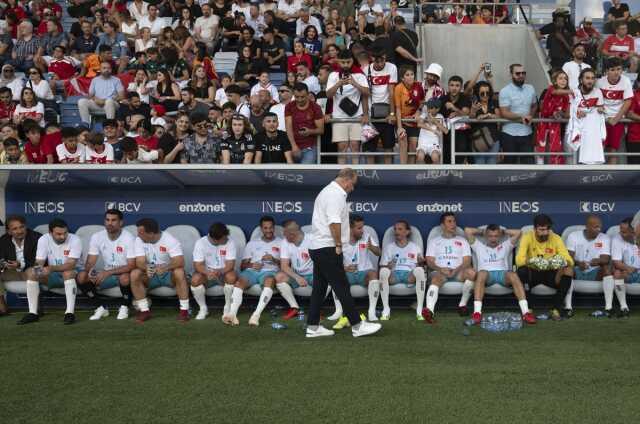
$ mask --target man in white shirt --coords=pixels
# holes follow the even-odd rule
[[[151,33],[152,37],[158,37],[161,33],[165,26],[167,26],[164,20],[158,17],[158,9],[156,5],[148,5],[148,15],[141,18],[138,22],[138,28],[149,28]]]
[[[66,308],[63,322],[66,326],[75,323],[75,313],[77,263],[82,253],[82,241],[74,234],[69,233],[67,224],[62,220],[56,218],[49,223],[49,233],[39,238],[37,246],[35,266],[27,270],[27,278],[26,287],[29,312],[17,323],[20,325],[32,323],[38,321],[38,301],[40,290],[40,283],[46,284],[49,289],[64,287],[66,302]]]
[[[179,311],[178,320],[184,322],[189,320],[189,293],[184,266],[184,258],[181,244],[178,240],[166,231],[161,231],[156,220],[149,218],[144,218],[136,221],[137,235],[134,243],[135,261],[136,268],[131,272],[130,278],[132,291],[139,310],[135,321],[141,323],[151,319],[150,303],[147,297],[147,291],[162,287],[175,287],[179,301]]]
[[[262,233],[260,238],[248,242],[244,250],[241,265],[241,272],[239,278],[234,287],[231,296],[231,301],[228,313],[224,314],[222,318],[223,323],[235,326],[240,325],[237,316],[238,310],[242,303],[243,291],[255,285],[260,285],[263,287],[273,287],[275,284],[275,276],[279,270],[280,252],[281,238],[275,236],[275,220],[269,216],[263,216],[260,220],[259,225]]]
[[[275,281],[266,280],[257,306],[249,321],[249,325],[258,326],[260,315],[271,299],[275,286],[291,308],[282,316],[285,321],[296,317],[299,311],[299,307],[292,290],[301,287],[311,287],[313,283],[313,263],[310,257],[309,248],[310,236],[301,231],[299,226],[293,219],[283,222],[284,237],[281,241],[280,248],[280,270],[275,277]]]
[[[135,267],[134,238],[129,232],[123,230],[124,222],[122,211],[114,209],[108,209],[104,216],[104,225],[105,229],[92,235],[90,239],[84,270],[78,274],[78,287],[89,299],[96,308],[93,315],[88,319],[97,321],[110,315],[106,306],[97,296],[97,288],[102,290],[115,287],[119,287],[123,296],[117,317],[118,320],[128,319],[132,296],[130,282],[130,273]],[[96,268],[99,259],[103,259],[101,269]]]
[[[299,17],[302,6],[302,0],[278,0],[276,11],[277,18],[284,20],[286,26],[285,31],[287,35],[291,36],[297,33],[296,30],[297,26],[296,19]],[[318,34],[322,34],[319,31]]]
[[[418,246],[410,240],[411,227],[407,221],[399,220],[394,225],[394,242],[384,246],[380,263],[380,282],[384,286],[399,284],[405,285],[409,288],[415,287],[417,301],[416,316],[418,320],[423,321],[421,313],[423,307],[426,289],[426,278],[423,266],[424,262],[424,258]],[[391,310],[383,311],[383,317],[388,318]]]
[[[199,307],[199,311],[195,319],[202,320],[206,318],[209,312],[206,302],[206,288],[216,286],[221,286],[225,297],[224,314],[228,313],[231,301],[231,294],[238,277],[235,271],[235,266],[237,258],[237,249],[235,243],[229,237],[229,228],[223,223],[218,222],[211,225],[207,235],[198,240],[195,245],[193,254],[194,268],[194,273],[191,279],[191,291]]]
[[[433,323],[435,307],[437,302],[439,289],[448,281],[464,281],[461,299],[458,307],[460,316],[468,315],[467,304],[473,290],[476,273],[473,269],[470,246],[465,238],[457,235],[457,226],[455,214],[448,212],[441,215],[440,219],[441,235],[433,238],[428,244],[425,256],[428,268],[432,270],[431,275],[431,284],[427,292],[426,307],[422,311],[423,318],[429,323]]]
[[[197,41],[201,41],[211,47],[217,36],[220,18],[216,15],[212,14],[211,7],[208,3],[202,6],[202,16],[197,18],[194,24],[194,36]]]
[[[262,39],[263,31],[266,27],[263,15],[259,13],[259,8],[257,4],[251,4],[249,14],[246,18],[246,24],[255,30],[254,37],[257,41],[258,40]]]
[[[304,33],[305,29],[309,26],[314,26],[318,34],[323,34],[322,26],[319,20],[315,16],[311,16],[309,10],[308,6],[304,6],[299,9],[299,16],[296,22],[296,37],[300,38],[304,37]]]
[[[602,226],[602,222],[598,216],[593,215],[589,215],[586,221],[584,230],[573,232],[567,236],[566,246],[568,251],[574,260],[574,280],[598,281],[602,281],[605,300],[605,313],[608,317],[612,317],[612,309],[614,286],[614,279],[611,273],[610,265],[611,257],[611,242],[609,236],[601,232]],[[572,291],[570,289],[569,297]]]
[[[321,87],[317,76],[313,75],[309,69],[306,62],[302,61],[296,65],[297,80],[307,85],[309,92],[317,95],[321,91]]]
[[[140,24],[143,18],[147,17],[149,13],[148,11],[149,5],[147,2],[140,0],[135,0],[129,4],[127,8],[132,18]],[[139,25],[139,29],[143,27]]]
[[[354,190],[357,179],[357,174],[353,169],[345,168],[338,173],[337,178],[324,188],[315,199],[312,217],[311,243],[309,252],[314,265],[313,272],[313,278],[314,282],[307,323],[306,338],[332,336],[335,332],[320,325],[320,310],[330,283],[352,327],[352,336],[358,337],[372,334],[380,330],[381,324],[367,322],[361,319],[355,308],[354,302],[351,296],[347,278],[343,265],[343,254],[342,247],[350,241],[349,219],[349,211],[346,199],[349,193]]]
[[[592,67],[590,65],[584,62],[584,60],[586,57],[586,50],[584,44],[576,44],[573,48],[573,60],[564,64],[562,69],[568,76],[569,89],[573,90],[577,89],[579,85],[579,76],[582,70]]]
[[[626,284],[640,284],[640,248],[638,244],[637,237],[640,231],[640,227],[636,226],[635,231],[632,225],[632,218],[625,218],[620,225],[620,233],[612,238],[611,257],[613,264],[613,271],[615,291],[620,307],[619,317],[629,317],[629,309],[626,299]]]
[[[360,73],[352,74],[351,69],[353,62],[351,51],[345,50],[339,53],[340,71],[330,73],[327,84],[327,98],[333,98],[333,108],[332,119],[355,119],[361,122],[339,123],[332,124],[332,142],[338,144],[338,151],[343,154],[350,148],[352,153],[360,151],[360,142],[363,125],[368,123],[369,105],[369,87],[366,77]],[[338,164],[346,164],[346,156],[338,156]],[[352,155],[350,163],[359,163],[358,155]]]
[[[278,88],[279,99],[279,103],[272,105],[269,111],[275,113],[278,117],[278,131],[286,131],[285,107],[292,99],[292,91],[290,87],[284,85]]]
[[[484,231],[469,227],[465,228],[465,235],[472,249],[476,255],[478,270],[474,286],[474,312],[472,316],[474,324],[479,325],[482,320],[482,302],[485,292],[485,287],[497,284],[506,287],[512,287],[520,308],[523,321],[530,324],[535,324],[536,320],[534,315],[530,312],[523,284],[516,272],[511,271],[511,254],[521,234],[520,230],[502,230],[497,224],[489,224]],[[484,242],[478,239],[479,235],[484,235]]]

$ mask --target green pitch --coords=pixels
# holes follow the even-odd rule
[[[178,324],[173,311],[156,311],[154,319],[140,326],[132,320],[116,321],[113,315],[100,322],[88,322],[88,312],[78,313],[79,323],[69,327],[63,326],[61,313],[50,313],[39,323],[23,327],[14,325],[19,315],[0,318],[0,358],[1,362],[0,411],[1,423],[253,423],[578,423],[637,423],[640,380],[640,318],[634,316],[627,320],[590,319],[583,310],[569,321],[558,323],[547,321],[515,333],[489,334],[476,327],[465,337],[461,318],[451,314],[440,314],[435,327],[414,321],[410,312],[395,312],[380,334],[369,338],[353,339],[349,330],[343,330],[333,338],[305,340],[300,321],[290,322],[287,330],[273,331],[269,312],[264,312],[260,329],[246,327],[247,313],[240,316],[242,327],[226,328],[219,320],[219,311],[205,321]]]

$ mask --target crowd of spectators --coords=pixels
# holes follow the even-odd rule
[[[634,38],[627,34],[637,26],[625,5],[615,0],[608,17],[614,34],[602,37],[587,18],[576,29],[565,11],[554,13],[553,22],[539,29],[539,37],[546,37],[553,83],[540,95],[526,81],[526,69],[517,63],[506,69],[492,69],[491,63],[481,63],[476,74],[441,80],[444,70],[438,63],[421,63],[418,35],[407,24],[408,2],[392,0],[387,11],[374,0],[268,0],[251,2],[244,0],[193,0],[111,1],[73,0],[62,6],[53,0],[7,0],[2,6],[0,26],[0,115],[1,163],[220,163],[224,164],[275,163],[451,163],[453,147],[457,164],[531,163],[566,164],[565,125],[558,123],[531,123],[534,118],[571,118],[572,99],[589,94],[579,82],[586,67],[604,75],[596,84],[605,97],[591,108],[605,117],[607,130],[605,147],[609,151],[640,151],[640,123],[624,125],[622,118],[640,121],[640,96],[622,71],[637,72],[638,63]],[[445,6],[421,2],[415,10],[421,21],[454,24],[511,24],[512,7],[475,0]],[[58,99],[76,98],[81,125],[60,127]],[[238,52],[234,72],[222,73],[216,70],[216,52]],[[494,87],[493,73],[510,73],[512,82],[504,87]],[[63,6],[75,20],[68,33],[61,28]],[[479,120],[502,118],[512,122],[464,122],[464,118]],[[287,76],[277,87],[271,80],[275,73]]]

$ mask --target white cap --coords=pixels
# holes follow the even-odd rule
[[[443,67],[440,65],[436,63],[431,63],[428,68],[423,72],[435,75],[440,79],[442,75]]]

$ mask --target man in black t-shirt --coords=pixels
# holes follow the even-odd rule
[[[543,26],[538,32],[538,39],[546,35],[548,36],[546,44],[552,69],[557,70],[562,68],[563,64],[571,59],[572,53],[573,39],[575,35],[575,28],[571,25],[567,25],[569,17],[563,14],[555,14],[552,23]]]
[[[270,70],[275,70],[285,72],[286,70],[286,48],[283,41],[279,38],[275,36],[272,28],[265,28],[263,35],[262,51],[263,57]]]
[[[255,164],[266,163],[287,163],[292,164],[294,163],[291,151],[291,145],[288,139],[286,132],[278,130],[278,118],[276,114],[268,111],[264,116],[263,125],[264,130],[256,135],[255,140]]]
[[[630,11],[629,6],[625,3],[623,3],[619,0],[612,0],[612,4],[607,13],[607,21],[604,27],[604,33],[611,34],[615,32],[615,24],[618,22],[628,22],[630,17]]]
[[[469,115],[471,104],[470,99],[462,93],[463,81],[460,76],[452,76],[448,82],[448,92],[439,98],[441,106],[440,112],[448,121],[457,117],[465,117]],[[456,164],[464,164],[466,157],[461,153],[470,151],[469,138],[469,130],[470,128],[468,124],[454,124],[456,131],[455,141],[456,159]],[[444,164],[451,164],[451,130],[444,138],[443,154]],[[471,157],[468,161],[472,163]]]
[[[394,19],[395,30],[391,34],[391,43],[395,52],[396,59],[395,63],[399,70],[403,66],[410,66],[416,73],[417,64],[422,62],[422,59],[417,57],[417,48],[419,40],[417,33],[406,28],[405,19],[401,16],[396,16]]]

